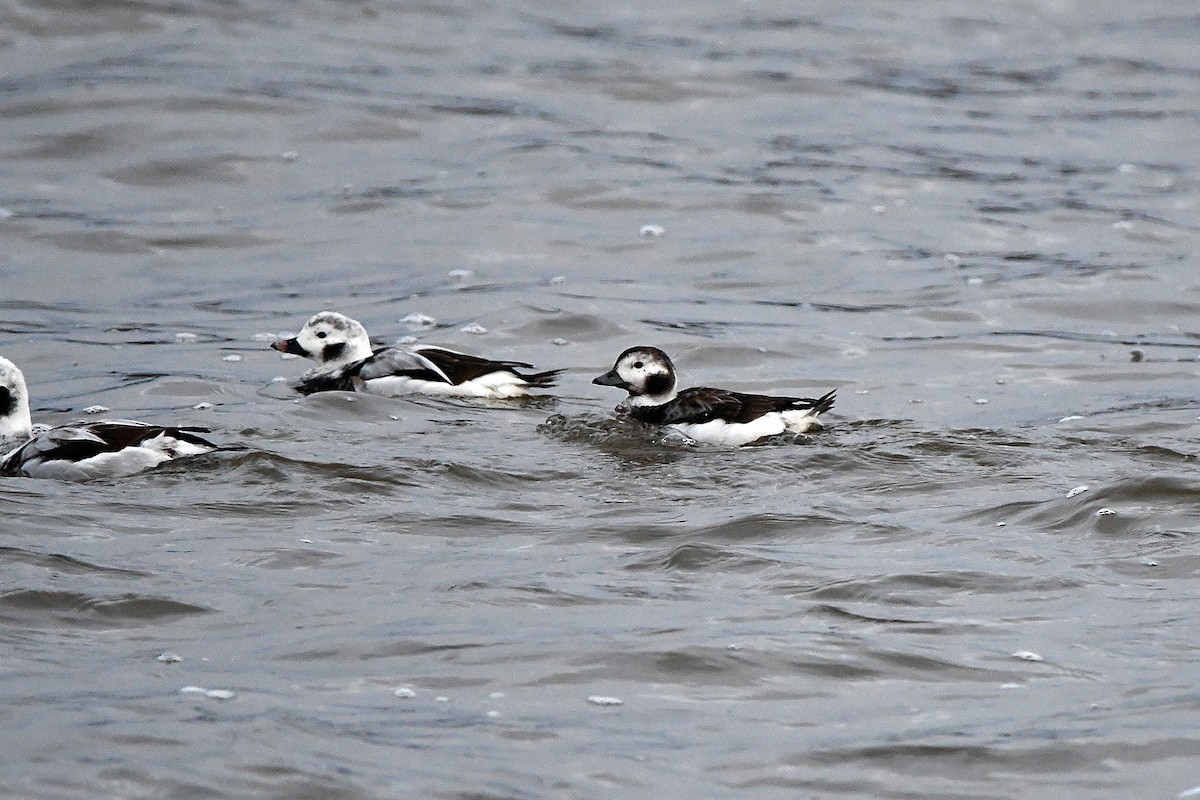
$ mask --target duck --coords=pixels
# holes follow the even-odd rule
[[[759,395],[707,387],[697,387],[678,390],[676,370],[669,356],[656,346],[634,346],[621,353],[611,370],[595,378],[592,384],[624,388],[629,395],[618,408],[636,420],[673,429],[693,441],[713,444],[739,446],[786,432],[802,433],[822,427],[818,416],[834,407],[836,389],[816,398]]]
[[[327,391],[367,392],[389,396],[424,395],[494,399],[526,398],[532,389],[551,388],[562,369],[525,373],[521,369],[534,369],[526,362],[494,360],[441,347],[421,346],[408,349],[373,347],[365,327],[358,321],[335,311],[322,311],[311,317],[296,337],[276,340],[270,347],[282,353],[305,357],[316,362],[316,366],[306,372],[295,388],[304,395]]]
[[[74,422],[66,425],[51,427],[40,426],[36,434],[32,424],[27,386],[22,371],[10,360],[0,356],[0,476],[19,476],[80,481],[102,478],[124,477],[175,459],[204,454],[219,448],[199,434],[211,432],[208,428],[191,426],[170,426],[120,419]]]

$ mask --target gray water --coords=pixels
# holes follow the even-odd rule
[[[107,483],[6,479],[0,488],[1,794],[13,798],[1029,798],[1177,798],[1200,786],[1200,476],[1200,271],[1200,14],[1193,3],[747,3],[183,2],[17,3],[0,8],[0,351],[25,369],[39,422],[63,422],[99,403],[116,416],[207,425],[230,450]],[[296,401],[288,386],[307,366],[266,346],[324,307],[356,316],[384,343],[406,337],[568,370],[554,398],[494,405],[327,394]],[[621,393],[589,383],[631,344],[656,344],[674,355],[685,383],[794,394],[840,390],[825,432],[738,450],[683,445],[612,418]]]

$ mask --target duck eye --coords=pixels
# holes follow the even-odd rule
[[[644,366],[642,361],[638,361],[633,364],[634,369],[640,369]]]
[[[320,331],[316,333],[317,338],[323,339],[327,337],[328,333],[324,331]]]

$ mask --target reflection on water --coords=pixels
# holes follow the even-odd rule
[[[974,10],[943,2],[832,4],[813,14],[782,4],[693,3],[650,11],[629,5],[24,3],[0,11],[5,166],[0,171],[0,351],[25,369],[38,422],[65,422],[96,403],[120,416],[205,425],[242,446],[114,482],[5,481],[0,618],[11,764],[2,784],[8,797],[609,797],[615,794],[722,796],[741,791],[845,797],[1004,797],[1058,790],[1085,797],[1181,796],[1196,786],[1194,599],[1198,424],[1197,131],[1200,15],[1177,1],[1152,8],[1029,3]],[[390,344],[406,338],[568,370],[554,399],[501,405],[290,392],[302,368],[266,346],[320,306],[348,312]],[[839,386],[828,430],[735,450],[693,445],[617,418],[589,379],[638,342],[671,351],[685,382],[775,393]]]

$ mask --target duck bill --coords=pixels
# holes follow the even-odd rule
[[[620,378],[615,369],[608,372],[593,379],[592,383],[597,385],[612,386],[627,389],[629,385]]]
[[[281,339],[276,341],[271,344],[271,348],[286,354],[288,354],[311,358],[312,354],[300,345],[296,337],[289,339]]]

